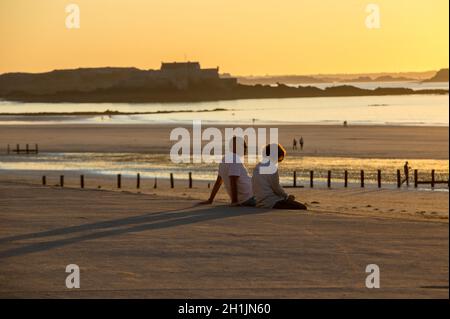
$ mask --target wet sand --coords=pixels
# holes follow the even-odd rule
[[[327,125],[279,125],[279,141],[286,146],[290,156],[332,156],[370,158],[429,159],[448,159],[449,149],[449,127],[387,126],[351,126],[347,127]],[[15,144],[38,144],[41,152],[134,152],[168,154],[170,148],[175,142],[170,140],[170,132],[176,126],[168,125],[66,125],[0,125],[0,152],[4,153],[9,143],[13,148]],[[305,139],[304,151],[291,151],[293,137],[299,139],[301,135]],[[223,126],[217,126],[223,130]]]

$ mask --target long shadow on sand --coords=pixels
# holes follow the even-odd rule
[[[106,221],[54,229],[54,230],[0,238],[0,243],[5,243],[20,240],[43,238],[65,235],[76,234],[89,231],[90,233],[68,238],[39,242],[0,252],[0,259],[28,254],[52,249],[89,240],[126,234],[186,225],[208,221],[245,215],[254,215],[269,212],[270,210],[264,209],[222,206],[217,206],[213,207],[195,207],[185,210],[165,211]]]

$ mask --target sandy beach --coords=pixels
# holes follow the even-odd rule
[[[279,141],[290,151],[293,138],[299,139],[303,135],[305,142],[304,152],[298,153],[293,152],[289,155],[310,156],[337,156],[371,158],[430,159],[448,159],[449,149],[449,127],[391,126],[352,126],[345,128],[341,126],[315,125],[278,125],[279,133]],[[174,142],[170,140],[170,132],[175,126],[169,125],[77,125],[63,124],[65,125],[0,125],[0,152],[6,152],[7,144],[31,144],[39,143],[40,152],[134,152],[167,154]]]
[[[197,206],[198,188],[189,191],[180,187],[176,193],[162,187],[162,193],[141,193],[126,191],[65,189],[18,183],[0,182],[0,297],[61,298],[303,298],[448,298],[448,219],[429,219],[418,213],[416,217],[401,214],[401,210],[422,208],[448,213],[448,195],[443,193],[423,192],[419,195],[414,192],[342,190],[298,192],[311,208],[306,212],[284,211],[230,207],[220,199],[214,206]],[[65,286],[65,266],[74,263],[81,268],[81,289],[68,290]],[[377,263],[381,272],[381,289],[365,288],[365,266]],[[394,207],[395,212],[388,211],[387,207]],[[380,210],[372,216],[375,208]]]
[[[213,206],[198,206],[210,193],[207,182],[194,181],[194,188],[189,188],[186,180],[176,180],[175,188],[171,189],[168,180],[159,180],[155,190],[153,179],[143,179],[138,190],[134,178],[124,176],[121,189],[117,188],[114,176],[86,174],[85,189],[80,189],[79,173],[66,171],[64,188],[59,187],[59,172],[2,170],[0,176],[0,297],[63,298],[119,298],[446,298],[448,294],[448,191],[376,188],[343,187],[291,188],[286,189],[309,207],[307,212],[283,211],[230,207],[224,188],[219,193]],[[290,156],[348,156],[364,158],[394,158],[448,159],[448,127],[422,127],[358,126],[346,128],[335,126],[280,126],[280,141],[289,146],[293,137],[304,136],[306,143],[304,152],[291,152]],[[38,143],[42,152],[130,152],[164,154],[170,149],[169,132],[174,127],[159,125],[80,125],[16,126],[0,126],[0,146]],[[81,288],[74,290],[65,289],[65,266],[73,262],[81,268]],[[367,264],[379,264],[382,278],[380,289],[366,289],[365,284]],[[47,175],[47,186],[40,185],[43,172]]]
[[[448,223],[449,213],[449,203],[448,192],[442,189],[438,190],[416,190],[412,187],[399,189],[385,188],[380,189],[374,188],[361,189],[357,186],[346,188],[339,184],[329,189],[325,186],[317,186],[312,189],[307,186],[295,188],[287,187],[286,191],[299,199],[317,212],[326,213],[330,212],[343,216],[374,217],[403,220]],[[136,178],[123,176],[120,189],[117,188],[117,181],[115,176],[89,174],[84,176],[84,191],[107,191],[116,194],[126,193],[184,200],[190,201],[193,205],[208,198],[211,190],[206,181],[193,181],[193,188],[189,188],[187,179],[175,179],[175,188],[171,188],[168,179],[158,179],[156,188],[154,188],[154,179],[141,179],[140,188],[136,189]],[[26,171],[22,172],[15,171],[11,172],[0,171],[0,179],[4,184],[4,189],[9,185],[26,185],[32,187],[42,187],[42,176],[41,172]],[[64,172],[64,189],[80,190],[80,178],[78,173]],[[56,191],[60,190],[60,171],[45,172],[47,185]],[[223,186],[215,199],[220,203],[225,204],[229,203],[229,198]]]

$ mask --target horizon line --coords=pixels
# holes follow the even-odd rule
[[[228,74],[235,77],[258,77],[262,78],[267,77],[299,76],[348,76],[386,74],[418,73],[422,73],[437,72],[444,69],[449,69],[449,66],[445,66],[437,69],[432,69],[416,71],[370,71],[366,72],[346,73],[333,72],[327,73],[313,73],[303,74],[299,73],[281,74],[234,74],[230,72],[222,72],[219,74]],[[135,69],[144,71],[159,70],[151,68],[142,68],[135,66],[114,66],[108,65],[106,66],[84,66],[64,68],[55,68],[50,70],[42,71],[9,71],[0,73],[0,75],[20,73],[36,74],[49,73],[56,71],[74,70],[85,69],[104,69],[108,68],[125,69]],[[176,61],[172,63],[177,63],[198,62],[201,64],[199,61]],[[220,66],[215,66],[218,67],[220,70]]]

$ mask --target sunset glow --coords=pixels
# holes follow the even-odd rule
[[[436,70],[448,66],[449,52],[448,13],[449,5],[447,0],[388,0],[379,0],[375,3],[380,7],[380,29],[367,29],[365,22],[367,16],[366,7],[369,1],[357,0],[336,1],[332,0],[285,0],[277,2],[266,0],[193,0],[130,0],[126,1],[110,0],[80,0],[72,1],[80,7],[80,29],[68,29],[65,25],[66,16],[65,7],[71,2],[64,0],[1,0],[0,5],[0,30],[2,41],[0,53],[0,73],[20,71],[29,72],[39,72],[67,68],[109,66],[133,66],[144,69],[158,68],[162,61],[198,60],[206,67],[220,66],[221,71],[239,75],[388,72]]]

